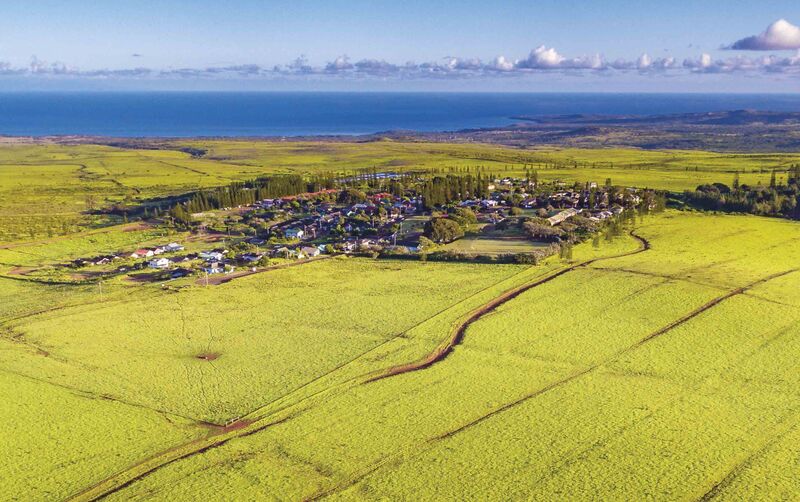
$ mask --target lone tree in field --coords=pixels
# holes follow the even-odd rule
[[[94,195],[90,194],[85,197],[85,204],[88,211],[92,211],[96,208],[97,204],[97,199]]]
[[[463,236],[464,234],[462,227],[455,221],[447,218],[435,218],[426,223],[425,228],[424,235],[436,243],[446,243],[451,242]]]

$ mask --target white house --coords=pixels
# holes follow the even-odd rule
[[[559,224],[568,219],[578,214],[578,210],[571,208],[562,211],[551,217],[547,219],[548,223],[552,226]]]
[[[290,228],[285,231],[285,237],[291,239],[302,239],[305,233],[304,230],[297,228]]]
[[[150,257],[154,256],[154,252],[152,250],[144,249],[138,249],[133,253],[131,254],[131,258],[141,258]]]
[[[205,260],[210,261],[222,261],[224,257],[223,253],[214,251],[204,251],[199,253],[199,257]]]
[[[169,267],[171,263],[169,259],[165,258],[160,258],[152,260],[148,263],[149,268],[160,269],[165,269]]]

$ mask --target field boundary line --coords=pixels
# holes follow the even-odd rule
[[[5,368],[0,368],[0,372],[36,382],[41,384],[54,386],[60,388],[69,392],[77,397],[93,400],[97,400],[113,402],[123,405],[136,408],[144,409],[163,416],[169,422],[168,416],[184,419],[193,425],[209,427],[218,427],[219,425],[199,419],[173,412],[122,399],[116,398],[110,395],[96,393],[68,385],[54,382],[44,379],[30,376],[23,373]]]
[[[780,423],[773,427],[771,431],[766,436],[766,441],[753,451],[749,452],[745,455],[718,481],[705,493],[701,497],[697,498],[697,502],[707,502],[716,499],[723,491],[728,486],[732,483],[743,470],[750,466],[753,460],[769,449],[775,444],[798,427],[797,414],[789,413]]]
[[[158,469],[179,461],[222,446],[232,440],[249,436],[269,427],[283,423],[293,418],[295,414],[291,414],[263,424],[235,422],[227,427],[221,428],[219,433],[194,440],[188,443],[183,443],[145,458],[127,470],[110,476],[76,494],[65,499],[72,502],[83,501],[96,501],[121,490]]]

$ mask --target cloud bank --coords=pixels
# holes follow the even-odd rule
[[[700,74],[705,73],[730,74],[736,73],[800,75],[800,49],[792,56],[767,55],[758,57],[739,56],[715,59],[707,52],[680,62],[673,57],[653,57],[644,52],[636,59],[608,60],[601,54],[568,57],[558,52],[555,48],[542,45],[530,51],[526,57],[513,59],[500,55],[486,62],[478,58],[446,57],[439,61],[394,63],[379,59],[364,59],[353,61],[345,54],[321,65],[312,65],[304,55],[287,64],[272,66],[248,64],[194,68],[179,68],[157,69],[143,67],[84,70],[58,62],[49,63],[33,57],[28,67],[19,67],[0,61],[0,76],[32,76],[46,78],[135,79],[302,79],[394,79],[401,80],[505,78],[537,74],[560,73],[565,75],[631,73],[646,75]],[[785,36],[789,31],[783,30],[780,47],[786,47],[792,37]],[[775,40],[762,34],[764,39]]]
[[[758,35],[747,37],[735,42],[726,48],[732,50],[746,50],[759,51],[782,50],[796,50],[800,49],[800,27],[794,25],[783,18],[769,25],[765,31]]]

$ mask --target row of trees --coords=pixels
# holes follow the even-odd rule
[[[737,175],[732,187],[719,183],[700,185],[696,190],[685,192],[684,199],[689,205],[706,210],[713,210],[729,212],[740,212],[758,215],[784,217],[795,219],[800,219],[800,168],[793,168],[787,184],[778,184],[774,172],[769,186],[752,186],[744,184],[739,184]]]
[[[315,192],[335,186],[336,180],[331,177],[314,177],[308,180],[298,175],[280,175],[260,178],[244,183],[239,182],[218,188],[200,190],[193,195],[185,202],[174,205],[170,210],[170,214],[178,223],[188,224],[191,220],[191,214],[228,207],[251,204],[264,199],[295,195],[308,192]]]
[[[451,175],[443,176],[438,176],[425,180],[419,188],[419,193],[421,194],[424,208],[429,210],[435,207],[446,205],[452,202],[457,202],[469,198],[482,198],[487,196],[489,192],[488,187],[490,179],[493,179],[480,174],[475,176],[468,174],[461,176]]]

